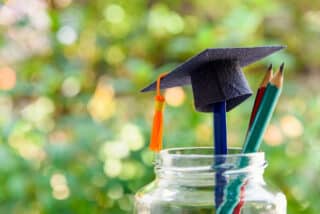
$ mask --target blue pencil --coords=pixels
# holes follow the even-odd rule
[[[224,100],[223,102],[219,102],[214,104],[213,106],[214,122],[213,120],[214,126],[214,139],[215,155],[220,155],[227,154],[227,138],[226,117],[226,103]],[[223,174],[223,170],[220,169],[219,165],[224,163],[224,158],[217,158],[216,156],[215,161],[215,166],[216,170],[216,174],[215,178],[216,180],[215,195],[215,201],[216,209],[219,209],[218,208],[222,202],[223,198],[224,186],[226,185],[226,181],[222,174]]]

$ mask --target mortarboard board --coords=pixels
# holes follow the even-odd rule
[[[284,48],[284,46],[266,46],[262,47],[238,48],[223,48],[207,49],[196,55],[177,67],[161,79],[160,88],[162,89],[192,84],[194,102],[196,110],[202,112],[212,112],[213,104],[222,101],[226,101],[226,110],[229,111],[251,96],[252,92],[242,71],[241,68],[261,59],[271,54]],[[150,91],[156,89],[156,82],[154,82],[142,90],[142,92]]]

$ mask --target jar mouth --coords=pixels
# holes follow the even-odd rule
[[[228,154],[224,155],[214,155],[214,149],[211,147],[183,147],[181,148],[173,148],[162,150],[158,155],[156,159],[156,167],[155,165],[156,172],[170,172],[193,173],[198,173],[202,172],[207,173],[214,173],[222,170],[226,174],[243,173],[247,173],[253,171],[263,171],[267,164],[265,158],[264,152],[248,153],[241,153],[242,150],[239,148],[228,148]]]
[[[264,156],[264,152],[246,153],[241,153],[242,149],[238,147],[232,147],[228,149],[228,154],[216,155],[214,155],[214,148],[210,147],[182,147],[178,148],[173,148],[165,149],[160,151],[160,156],[164,157],[173,158],[209,158],[218,157],[225,158],[227,157],[232,158],[242,157],[246,156],[247,157]]]

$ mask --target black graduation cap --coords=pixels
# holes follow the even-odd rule
[[[206,49],[199,54],[189,59],[185,62],[177,67],[161,79],[160,88],[162,89],[191,84],[193,91],[195,107],[197,111],[204,112],[212,112],[213,108],[213,104],[217,102],[226,101],[226,107],[228,111],[235,107],[251,96],[252,92],[242,71],[241,68],[261,59],[271,54],[284,48],[284,46],[265,46],[261,47],[237,48],[222,48]],[[156,89],[156,82],[154,82],[142,90],[142,92],[150,91]]]

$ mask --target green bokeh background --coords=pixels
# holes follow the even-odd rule
[[[167,71],[207,47],[253,46],[257,45],[280,44],[287,45],[287,49],[245,69],[245,74],[255,92],[269,62],[276,67],[285,62],[285,83],[282,95],[261,149],[266,152],[269,165],[264,174],[267,182],[281,189],[288,198],[288,213],[317,214],[320,209],[320,154],[319,132],[320,128],[320,97],[319,91],[320,69],[320,1],[281,0],[277,1],[263,0],[207,0],[145,1],[141,0],[95,1],[83,0],[17,1],[1,1],[0,11],[0,87],[11,80],[1,72],[8,71],[16,74],[16,83],[13,88],[0,90],[0,213],[132,213],[133,193],[154,178],[152,162],[154,154],[147,149],[154,102],[152,93],[140,94],[139,90],[157,77],[160,72]],[[191,89],[187,88],[165,92],[167,96],[180,98],[181,102],[173,106],[169,103],[165,111],[165,126],[164,147],[201,146],[212,146],[211,115],[194,112]],[[230,146],[241,146],[254,98],[253,97],[228,114],[228,134]]]

